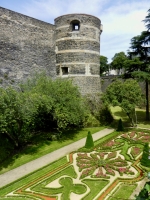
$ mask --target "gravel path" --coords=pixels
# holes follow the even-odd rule
[[[39,158],[25,164],[21,166],[7,172],[1,175],[0,176],[0,187],[2,187],[24,176],[49,164],[68,154],[73,151],[75,151],[80,148],[84,146],[86,138],[85,138],[66,146],[55,151],[45,155]],[[106,129],[100,131],[94,134],[93,135],[93,139],[94,141],[107,135],[114,131],[114,129],[110,129],[106,128]]]

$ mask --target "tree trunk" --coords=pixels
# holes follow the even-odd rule
[[[146,120],[150,121],[148,120],[150,120],[149,113],[149,96],[148,95],[149,93],[148,88],[149,90],[148,85],[149,87],[148,82],[147,80],[145,81],[146,87]]]
[[[134,127],[134,121],[132,117],[131,118],[129,113],[126,113],[133,127]]]
[[[137,128],[137,117],[136,110],[134,110],[135,116],[135,125]]]

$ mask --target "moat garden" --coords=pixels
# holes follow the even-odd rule
[[[145,131],[138,129],[128,130],[130,131],[118,132],[116,131],[98,140],[94,143],[94,147],[90,148],[82,148],[75,152],[72,152],[64,157],[21,179],[0,189],[0,199],[18,200],[27,199],[37,199],[54,200],[58,199],[63,200],[92,200],[96,199],[99,200],[106,199],[111,200],[124,198],[128,200],[137,187],[140,187],[141,183],[147,174],[146,170],[141,166],[140,161],[143,150],[144,144],[150,141],[150,135],[149,131]]]

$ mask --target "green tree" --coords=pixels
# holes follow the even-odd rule
[[[81,95],[77,87],[73,85],[71,81],[67,80],[57,79],[52,81],[49,77],[42,76],[35,81],[35,85],[29,86],[30,90],[26,89],[24,90],[28,91],[28,95],[32,97],[33,97],[33,102],[37,100],[37,111],[35,114],[35,122],[37,126],[38,129],[40,124],[40,130],[44,127],[49,129],[56,129],[60,131],[71,128],[80,126],[83,123],[85,114],[85,107],[82,100]],[[40,97],[34,100],[34,96],[38,95]]]
[[[0,88],[0,94],[1,92],[0,99],[0,134],[1,134],[3,138],[7,139],[10,143],[12,143],[15,149],[17,149],[21,147],[26,143],[29,141],[32,136],[33,123],[32,125],[33,120],[34,106],[29,103],[31,102],[27,100],[25,94],[21,92],[19,92],[14,89],[10,87],[6,89]]]
[[[137,106],[142,102],[142,94],[141,89],[137,82],[135,80],[129,79],[128,79],[125,81],[124,82],[117,79],[109,85],[102,97],[103,102],[107,105],[116,106],[120,106],[127,115],[130,120],[131,123],[134,127],[137,123],[137,118],[135,108]]]
[[[110,64],[111,69],[119,70],[118,71],[120,74],[120,70],[124,68],[123,64],[124,62],[127,58],[127,57],[124,52],[118,52],[120,53],[116,53],[112,59],[112,62]]]
[[[126,70],[125,77],[132,77],[136,78],[140,81],[145,81],[145,87],[146,105],[146,120],[149,120],[149,96],[148,94],[149,88],[148,88],[150,80],[150,56],[149,58],[150,47],[148,47],[144,45],[145,37],[145,32],[142,32],[141,35],[136,36],[131,39],[131,48],[130,46],[131,51],[128,52],[129,56],[133,61],[128,61],[128,66],[124,66],[126,67]],[[135,60],[137,65],[133,65],[133,62],[135,62]],[[127,64],[126,62],[125,64]],[[129,65],[130,64],[132,65]]]
[[[150,9],[146,12],[148,12],[148,14],[143,21],[144,22],[146,27],[149,32],[150,28]]]
[[[100,55],[100,75],[102,75],[104,73],[108,73],[109,71],[109,69],[108,58],[102,55]]]
[[[147,31],[143,31],[140,35],[136,36],[131,39],[131,45],[130,49],[128,53],[131,60],[135,59],[135,57],[139,58],[140,61],[139,65],[134,65],[134,67],[132,62],[128,62],[128,69],[126,69],[126,73],[125,76],[127,77],[131,77],[131,76],[136,78],[140,81],[145,81],[145,87],[146,105],[146,120],[150,120],[149,111],[149,96],[148,91],[149,93],[150,72],[150,45],[149,47],[150,41],[150,9],[148,10],[148,14],[143,21],[144,21]],[[130,64],[132,65],[129,65]]]
[[[144,146],[143,151],[142,157],[140,161],[142,163],[140,164],[146,167],[150,167],[150,162],[149,155],[150,157],[149,150],[150,150],[149,145],[147,142]]]

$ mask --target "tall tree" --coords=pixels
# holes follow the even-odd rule
[[[145,87],[146,105],[146,120],[148,120],[150,119],[149,112],[149,101],[148,88],[150,80],[150,47],[146,45],[145,45],[147,38],[147,32],[143,31],[141,34],[141,35],[136,36],[131,39],[131,45],[129,53],[128,51],[129,58],[133,61],[129,61],[123,64],[126,69],[125,77],[133,77],[137,78],[140,81],[145,81]],[[136,64],[135,66],[135,62],[136,60]],[[127,64],[129,65],[126,65]]]
[[[148,14],[143,21],[144,22],[146,27],[149,32],[150,30],[150,9],[146,12],[148,12]]]
[[[100,55],[100,74],[101,76],[104,72],[105,73],[109,72],[109,69],[108,58],[102,55]]]

